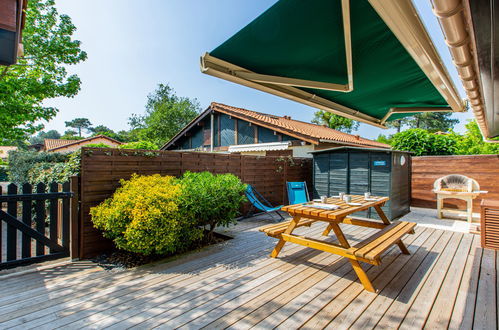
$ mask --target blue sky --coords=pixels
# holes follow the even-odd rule
[[[64,122],[77,117],[87,117],[94,125],[103,124],[115,130],[128,129],[127,121],[130,115],[143,113],[147,95],[154,90],[159,83],[167,83],[175,89],[178,95],[197,98],[204,109],[213,101],[276,115],[289,115],[293,118],[305,121],[311,121],[315,109],[284,99],[202,74],[199,69],[199,58],[204,52],[212,50],[272,5],[276,0],[141,0],[57,0],[58,12],[69,15],[78,29],[74,37],[82,42],[82,47],[88,54],[88,61],[69,68],[69,72],[78,74],[82,81],[82,88],[79,94],[72,99],[62,98],[45,101],[45,105],[58,106],[60,113],[46,125],[46,129],[56,129],[62,133],[65,129]],[[432,13],[429,0],[413,0],[462,96],[464,93],[443,38],[438,22]],[[380,133],[388,134],[393,132],[362,124],[358,131],[360,135],[375,139]],[[465,121],[473,117],[470,113],[455,115],[461,122],[455,129],[463,132]]]

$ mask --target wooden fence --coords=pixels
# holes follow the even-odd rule
[[[467,176],[474,179],[479,183],[481,190],[489,191],[489,193],[481,195],[475,200],[473,206],[474,212],[479,212],[481,199],[486,199],[499,200],[499,155],[475,155],[471,156],[434,156],[412,157],[412,206],[431,208],[436,208],[436,196],[432,192],[434,180],[449,174],[459,174]],[[463,209],[466,202],[458,200],[445,200],[446,207],[454,207]]]
[[[91,257],[103,251],[112,247],[111,242],[103,238],[100,232],[93,227],[89,214],[90,208],[97,205],[110,196],[120,186],[119,179],[128,179],[134,173],[146,175],[155,174],[180,176],[187,171],[195,172],[206,171],[218,174],[231,173],[237,176],[245,183],[252,184],[266,199],[275,204],[287,204],[286,181],[305,181],[310,184],[312,180],[312,164],[311,159],[301,158],[245,156],[237,155],[191,152],[157,151],[146,151],[111,149],[82,148],[80,199],[81,203],[80,240],[80,258],[86,258]]]
[[[43,261],[70,256],[70,230],[74,227],[71,223],[72,210],[76,210],[77,206],[74,202],[72,188],[77,189],[77,181],[73,181],[73,188],[69,182],[62,184],[54,183],[47,187],[43,182],[35,186],[26,183],[20,187],[11,183],[4,192],[0,186],[0,269],[7,268],[30,263]]]

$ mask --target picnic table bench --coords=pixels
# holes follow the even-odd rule
[[[337,198],[328,198],[327,203],[339,206],[335,210],[320,209],[312,206],[313,202],[286,206],[281,209],[292,216],[292,220],[275,224],[263,226],[259,230],[279,240],[270,257],[277,257],[286,242],[290,242],[323,251],[339,255],[348,258],[360,281],[367,291],[376,292],[367,275],[358,262],[360,261],[376,265],[381,265],[381,255],[393,245],[397,245],[403,254],[410,254],[402,240],[405,235],[414,233],[415,223],[403,221],[390,222],[381,208],[389,199],[385,197],[378,197],[368,201],[362,196],[352,196],[352,203],[348,204]],[[316,222],[327,222],[328,226],[322,234],[327,237],[333,230],[340,244],[335,244],[304,236],[294,235],[293,232],[297,227],[310,226]],[[353,246],[350,246],[339,225],[340,223],[379,229],[381,229],[369,237]],[[365,210],[371,207],[374,208],[382,221],[355,218],[349,216],[354,213]]]

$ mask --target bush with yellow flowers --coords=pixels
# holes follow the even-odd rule
[[[203,237],[203,229],[199,227],[192,217],[186,216],[184,211],[179,206],[182,193],[182,186],[177,178],[170,176],[162,176],[158,174],[149,176],[141,176],[134,174],[130,180],[121,180],[121,187],[117,189],[113,196],[96,207],[92,208],[90,212],[95,227],[103,231],[104,236],[113,240],[117,247],[121,249],[146,255],[155,254],[166,254],[178,252],[184,250]]]

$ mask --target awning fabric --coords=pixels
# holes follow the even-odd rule
[[[289,140],[286,142],[279,142],[263,143],[255,144],[237,145],[229,146],[228,150],[230,153],[241,152],[267,151],[285,150],[289,148],[290,144]]]
[[[341,0],[284,0],[277,3],[229,39],[202,58],[202,70],[207,73],[310,105],[327,110],[338,110],[350,117],[382,126],[385,120],[392,120],[413,114],[419,111],[386,115],[391,109],[408,108],[412,109],[427,108],[431,110],[450,110],[449,103],[367,0],[349,1],[353,79],[353,90],[349,92],[270,84],[266,82],[245,81],[246,76],[237,76],[237,71],[327,83],[348,84],[346,49]]]

